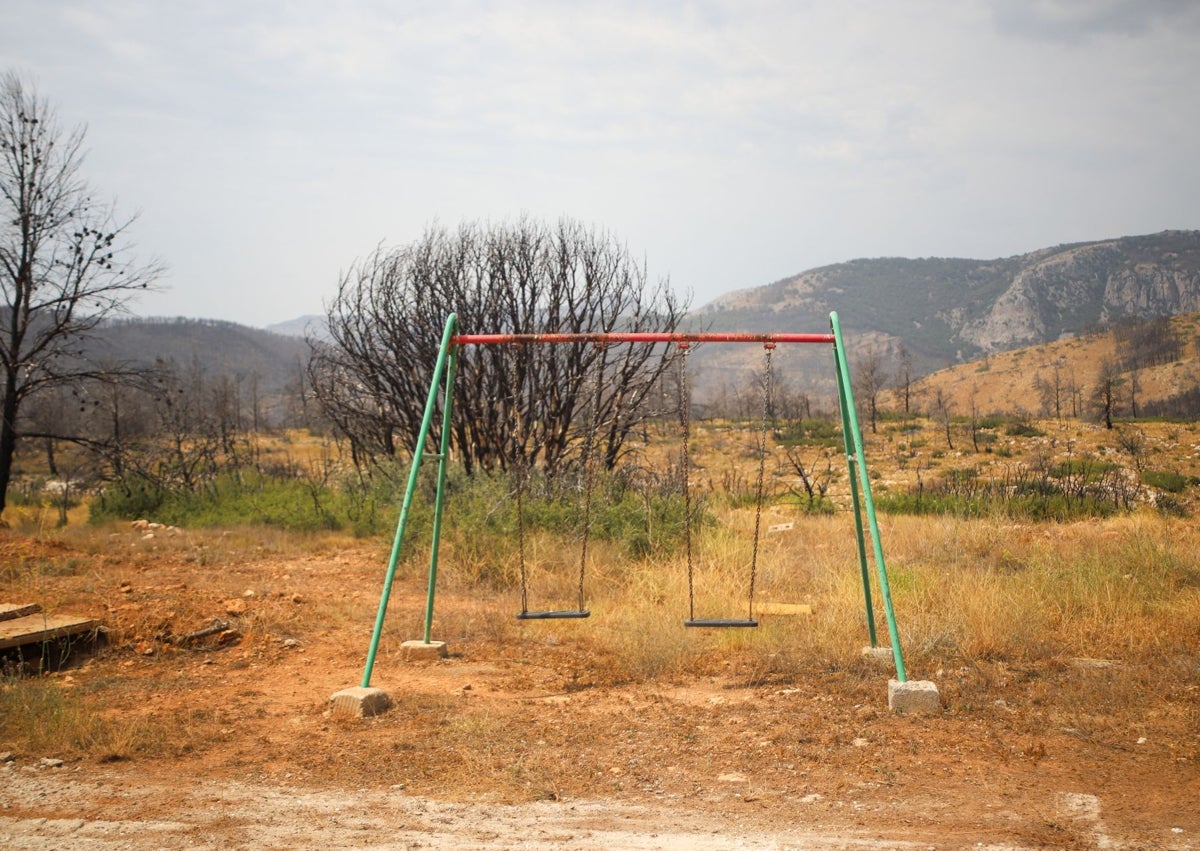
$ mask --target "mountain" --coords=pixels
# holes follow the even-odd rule
[[[309,314],[292,319],[268,325],[265,330],[281,335],[302,338],[312,334],[320,338],[327,336],[326,332],[327,326],[327,317],[323,314]]]
[[[818,268],[760,287],[729,293],[694,311],[688,319],[693,330],[763,332],[826,332],[830,310],[839,312],[852,366],[868,351],[880,354],[886,375],[892,375],[902,347],[912,355],[914,377],[1017,348],[1071,338],[1130,317],[1174,316],[1200,311],[1200,232],[1179,230],[1046,248],[1009,258],[982,260],[954,258],[892,258],[860,259]],[[323,332],[325,316],[303,316],[262,330],[227,322],[178,318],[123,320],[105,325],[90,346],[94,354],[116,361],[173,360],[184,366],[198,361],[209,376],[226,375],[256,384],[256,392],[281,399],[298,381],[309,351],[302,334]],[[754,375],[764,367],[763,349],[757,346],[697,345],[688,365],[697,403],[745,397]],[[772,354],[778,377],[793,390],[834,398],[834,374],[828,346],[781,346]]]
[[[765,286],[729,293],[698,309],[692,319],[712,331],[825,331],[830,311],[837,310],[849,348],[871,347],[893,362],[901,346],[911,354],[918,374],[1017,347],[1067,338],[1130,317],[1170,316],[1200,310],[1200,231],[1174,231],[1058,246],[1003,259],[905,258],[860,259],[810,270]],[[726,359],[709,353],[708,365],[719,370]]]
[[[310,352],[304,339],[223,321],[180,318],[135,318],[110,321],[100,326],[84,344],[89,358],[121,363],[152,365],[158,360],[173,361],[183,370],[197,363],[209,379],[227,375],[239,383],[253,384],[267,412],[281,406],[289,387],[297,386]]]

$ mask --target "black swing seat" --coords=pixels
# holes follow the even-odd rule
[[[754,619],[716,618],[691,618],[684,621],[684,627],[720,628],[759,627],[758,621]]]
[[[549,611],[522,611],[516,615],[517,619],[522,620],[574,619],[586,618],[590,616],[590,610],[551,610]]]

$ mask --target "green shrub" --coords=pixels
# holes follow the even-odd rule
[[[1175,494],[1182,493],[1190,483],[1189,478],[1175,471],[1147,470],[1141,473],[1141,479],[1143,483],[1169,493]]]
[[[794,446],[798,445],[844,447],[840,423],[833,419],[803,419],[788,423],[776,433],[775,439],[778,444],[784,446]]]
[[[1018,421],[1009,424],[1005,429],[1005,433],[1010,436],[1019,437],[1041,437],[1045,436],[1045,432],[1027,422],[1022,421]]]

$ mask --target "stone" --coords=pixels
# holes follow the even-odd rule
[[[442,641],[432,641],[427,643],[420,640],[404,641],[401,646],[403,657],[406,661],[439,660],[446,657],[448,652],[446,643]]]
[[[335,717],[371,717],[387,711],[391,705],[391,700],[387,693],[380,688],[359,686],[345,689],[335,693],[330,699],[330,714]]]
[[[930,681],[909,681],[903,682],[894,679],[889,680],[888,701],[889,709],[899,714],[916,714],[941,712],[940,694],[935,684]]]

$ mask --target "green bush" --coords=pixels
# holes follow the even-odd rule
[[[1022,421],[1018,421],[1009,424],[1005,429],[1005,433],[1010,436],[1017,437],[1044,437],[1046,433],[1029,423]]]
[[[346,530],[362,537],[393,533],[407,483],[407,471],[379,469],[370,476],[353,475],[328,483],[246,470],[223,473],[197,491],[168,490],[137,478],[112,482],[90,502],[90,520],[137,519],[197,528],[259,524],[296,531]],[[442,536],[466,548],[483,551],[500,539],[514,540],[521,522],[527,532],[543,532],[577,538],[582,535],[586,483],[575,473],[549,479],[536,474],[521,487],[519,517],[516,486],[510,476],[478,474],[469,477],[459,468],[451,468],[445,482]],[[622,543],[633,556],[672,551],[683,539],[685,509],[682,495],[664,486],[636,488],[618,475],[598,476],[593,484],[589,534],[597,539]],[[409,541],[430,539],[436,494],[436,466],[424,468],[410,507],[406,536]],[[699,500],[692,502],[697,524],[710,522]]]
[[[270,476],[253,471],[237,471],[220,474],[199,491],[172,490],[138,479],[126,479],[111,483],[90,502],[89,518],[94,522],[116,519],[146,519],[166,524],[202,528],[258,524],[297,531],[352,529],[361,534],[374,534],[387,525],[378,511],[364,518],[362,497],[344,488],[335,488],[296,478]]]
[[[778,444],[784,446],[794,446],[798,445],[844,447],[840,422],[833,419],[803,419],[790,422],[776,432],[775,439]]]
[[[1141,473],[1141,479],[1144,484],[1172,494],[1182,493],[1190,483],[1189,478],[1175,471],[1166,471],[1146,470]]]

